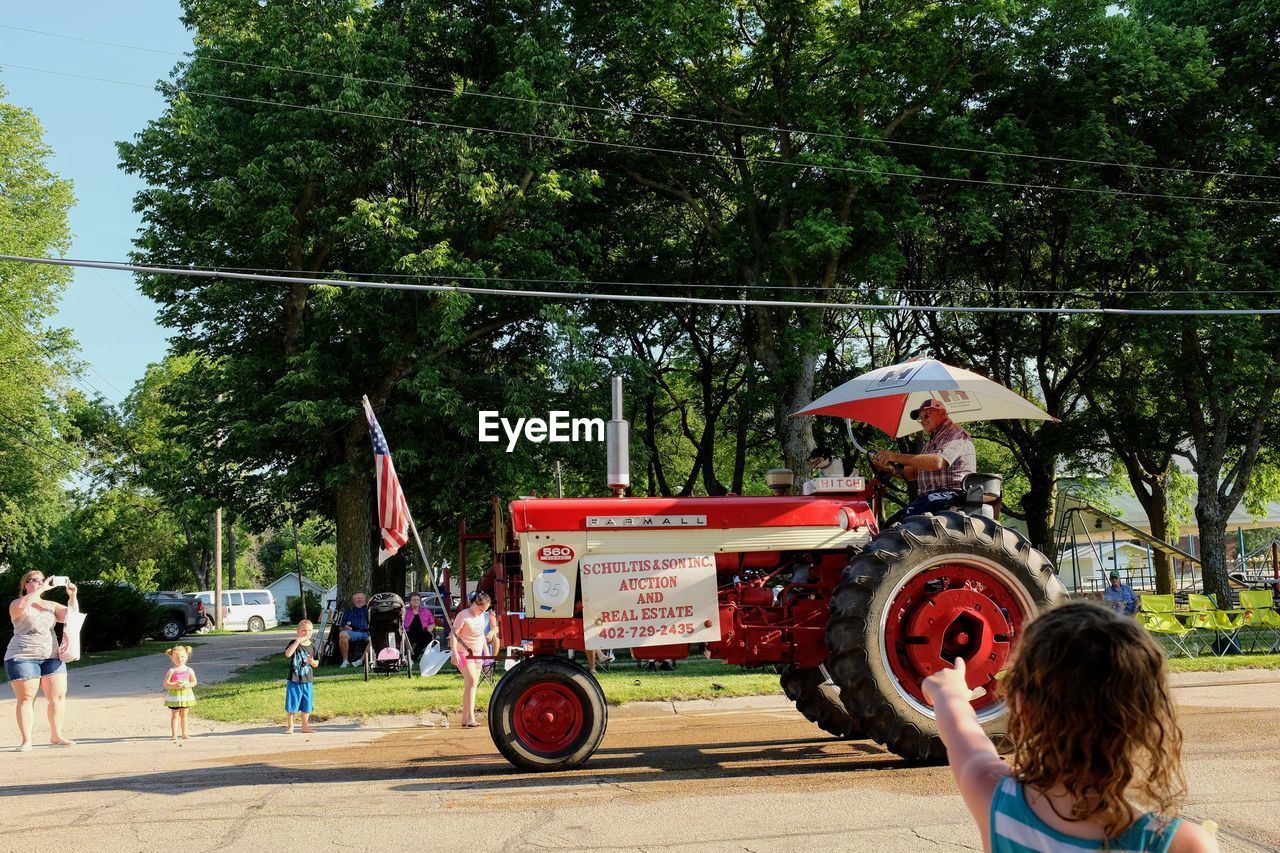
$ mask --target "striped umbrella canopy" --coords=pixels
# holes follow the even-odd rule
[[[895,438],[921,430],[919,422],[911,418],[910,413],[930,398],[944,402],[951,420],[958,422],[1004,419],[1057,420],[1013,391],[976,373],[927,358],[918,358],[903,363],[874,370],[848,381],[797,412],[793,416],[826,415],[846,418],[872,424]]]

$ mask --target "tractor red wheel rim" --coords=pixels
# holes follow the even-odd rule
[[[539,753],[554,754],[567,750],[577,742],[584,727],[585,709],[580,696],[567,686],[555,683],[540,683],[527,688],[517,699],[514,707],[513,724],[518,739],[527,747]]]
[[[965,658],[967,682],[971,688],[982,688],[982,694],[971,703],[979,713],[1002,702],[997,692],[997,676],[1005,667],[1014,644],[1034,612],[1024,594],[1019,596],[1017,582],[996,570],[979,565],[953,562],[933,566],[911,577],[896,591],[887,611],[884,626],[884,650],[888,666],[900,689],[923,706],[929,707],[922,690],[922,681],[935,672],[951,666],[957,657]]]

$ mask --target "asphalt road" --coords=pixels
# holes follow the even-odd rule
[[[137,699],[155,707],[146,734],[86,742],[68,750],[40,748],[28,754],[0,753],[0,831],[33,830],[22,849],[131,850],[325,850],[678,851],[977,850],[977,834],[955,794],[946,768],[911,767],[869,742],[833,742],[776,697],[710,703],[650,704],[614,709],[603,747],[583,769],[558,775],[517,773],[496,754],[485,729],[425,727],[405,718],[327,724],[314,736],[284,735],[271,728],[216,727],[178,748],[167,742],[167,719],[154,696]],[[1218,820],[1224,850],[1280,850],[1280,672],[1240,672],[1178,677],[1190,793],[1186,816]]]

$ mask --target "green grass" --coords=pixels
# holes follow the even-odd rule
[[[429,678],[409,678],[404,675],[373,676],[367,684],[363,679],[363,670],[341,670],[323,667],[315,683],[315,720],[337,717],[361,717],[390,714],[417,714],[424,711],[457,713],[461,707],[462,678],[448,665],[444,671]],[[609,705],[640,701],[665,701],[776,694],[781,692],[777,675],[770,670],[748,670],[712,661],[693,659],[678,662],[675,672],[641,672],[631,661],[616,663],[611,671],[597,674]],[[228,681],[196,688],[195,716],[224,722],[245,723],[283,720],[284,684],[288,663],[280,654],[244,669]],[[477,693],[477,708],[486,708],[493,687],[483,683]]]
[[[1198,630],[1184,638],[1184,642],[1197,651],[1197,656],[1193,658],[1183,656],[1169,657],[1169,667],[1172,672],[1223,671],[1251,668],[1280,669],[1280,654],[1261,654],[1249,653],[1216,657],[1208,647],[1219,635],[1209,631]],[[1274,641],[1274,634],[1267,628],[1245,627],[1235,633],[1235,641],[1242,649],[1269,648]],[[1159,644],[1162,639],[1160,634],[1152,634]],[[1168,650],[1168,639],[1160,644]]]
[[[1207,653],[1199,657],[1193,658],[1178,657],[1169,659],[1168,664],[1172,672],[1228,671],[1233,670],[1254,668],[1259,669],[1280,669],[1280,655],[1268,654],[1257,654],[1231,655],[1219,658]]]
[[[127,648],[101,651],[82,656],[79,660],[68,664],[68,668],[75,668],[130,659],[155,654],[162,654],[175,643],[158,640],[148,640],[137,646]],[[177,644],[194,647],[204,645],[200,640],[192,640],[190,636],[185,636]]]
[[[155,654],[159,655],[172,645],[167,641],[151,640],[130,648],[106,650],[84,655],[77,661],[66,664],[70,670],[86,666],[119,661]],[[203,644],[199,641],[194,641],[185,636],[179,643],[195,647]],[[7,683],[7,678],[2,670],[0,670],[0,683]]]

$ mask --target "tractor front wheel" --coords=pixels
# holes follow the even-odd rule
[[[849,712],[868,735],[910,761],[940,761],[946,759],[934,712],[923,694],[922,680],[964,657],[968,684],[980,694],[972,701],[980,724],[998,745],[1003,742],[1009,713],[997,689],[997,678],[1029,621],[1041,610],[1067,597],[1049,562],[1024,536],[989,519],[951,512],[913,516],[881,534],[850,562],[833,596],[827,631],[828,669]]]
[[[780,682],[786,696],[794,702],[797,708],[804,717],[835,737],[845,739],[857,739],[863,737],[861,730],[839,698],[840,692],[838,687],[828,681],[821,668],[804,668],[793,665],[786,665],[780,674]]]
[[[572,769],[584,763],[600,745],[607,723],[607,706],[600,685],[584,668],[563,658],[537,657],[524,661],[504,674],[495,689],[489,703],[488,720],[491,737],[501,754],[517,768],[534,771],[551,771]]]

